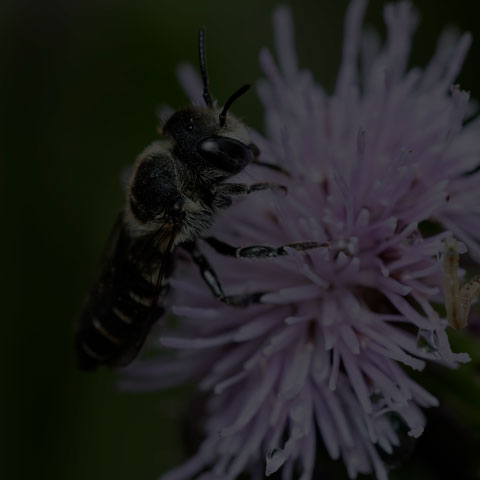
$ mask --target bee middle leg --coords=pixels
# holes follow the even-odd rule
[[[274,171],[285,175],[291,177],[290,173],[279,165],[264,161],[259,159],[260,155],[260,149],[253,143],[249,144],[249,148],[254,155],[252,162],[253,164],[261,167],[270,169]]]

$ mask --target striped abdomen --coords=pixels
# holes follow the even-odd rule
[[[158,305],[158,301],[165,292],[167,286],[159,287],[161,279],[158,279],[161,263],[168,260],[156,251],[157,258],[150,258],[148,270],[141,268],[131,258],[131,241],[122,229],[112,258],[106,264],[99,280],[92,290],[81,315],[77,328],[76,341],[78,364],[82,369],[90,369],[102,364],[113,366],[121,366],[130,363],[135,357],[142,345],[152,325],[163,314],[163,309]]]

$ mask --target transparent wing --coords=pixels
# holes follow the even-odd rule
[[[152,325],[163,315],[164,311],[161,300],[166,293],[168,286],[163,282],[166,273],[172,260],[172,255],[175,239],[179,232],[180,227],[162,224],[154,234],[143,240],[135,242],[130,249],[128,261],[137,266],[140,274],[143,278],[150,278],[150,283],[153,287],[153,293],[149,310],[145,318],[139,320],[139,327],[136,332],[135,337],[125,347],[120,356],[115,359],[115,366],[125,366],[132,362],[136,357],[144,344]]]
[[[89,355],[85,356],[84,350],[85,340],[91,333],[94,327],[111,334],[118,339],[113,343],[106,342],[107,346],[95,350],[99,357],[93,363],[115,366],[124,366],[131,362],[138,354],[154,322],[162,315],[161,298],[167,287],[162,282],[172,258],[171,254],[179,231],[179,226],[161,222],[153,233],[137,238],[133,237],[126,228],[123,215],[120,215],[115,224],[104,252],[99,276],[90,291],[75,326],[77,350],[79,364],[88,368]],[[119,310],[125,312],[125,324],[116,313],[112,318],[112,312]],[[135,290],[143,293],[137,298],[131,295]]]

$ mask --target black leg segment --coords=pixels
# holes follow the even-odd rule
[[[255,165],[259,166],[263,168],[267,168],[281,174],[291,177],[291,176],[290,172],[289,172],[280,166],[272,163],[263,161],[256,159],[255,159],[251,162]]]
[[[261,303],[261,297],[269,292],[257,292],[249,294],[233,295],[227,296],[224,292],[216,273],[206,257],[200,252],[195,242],[189,242],[182,245],[191,255],[193,260],[198,266],[203,279],[214,296],[227,305],[238,307],[244,307],[253,304]]]

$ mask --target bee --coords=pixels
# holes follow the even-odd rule
[[[161,127],[162,138],[149,146],[138,156],[128,185],[125,205],[116,223],[108,245],[108,252],[98,280],[88,296],[76,327],[76,348],[79,367],[88,370],[103,365],[118,367],[127,365],[136,357],[154,323],[164,312],[162,304],[168,289],[168,280],[173,268],[173,252],[178,245],[185,248],[197,264],[204,279],[214,296],[230,305],[241,306],[260,301],[264,292],[232,296],[225,295],[217,276],[206,258],[197,248],[196,241],[214,222],[218,212],[230,206],[234,195],[242,195],[264,190],[286,190],[282,185],[267,182],[250,184],[224,182],[252,163],[284,173],[280,167],[259,160],[259,149],[251,142],[245,125],[229,112],[231,105],[248,90],[249,85],[244,85],[232,94],[221,109],[214,104],[209,93],[205,51],[205,28],[199,32],[199,56],[205,106],[191,105],[174,113]],[[215,250],[224,255],[253,258],[268,258],[287,254],[286,246],[302,250],[318,246],[313,242],[297,243],[280,247],[255,246],[236,248],[212,237],[205,239]]]

